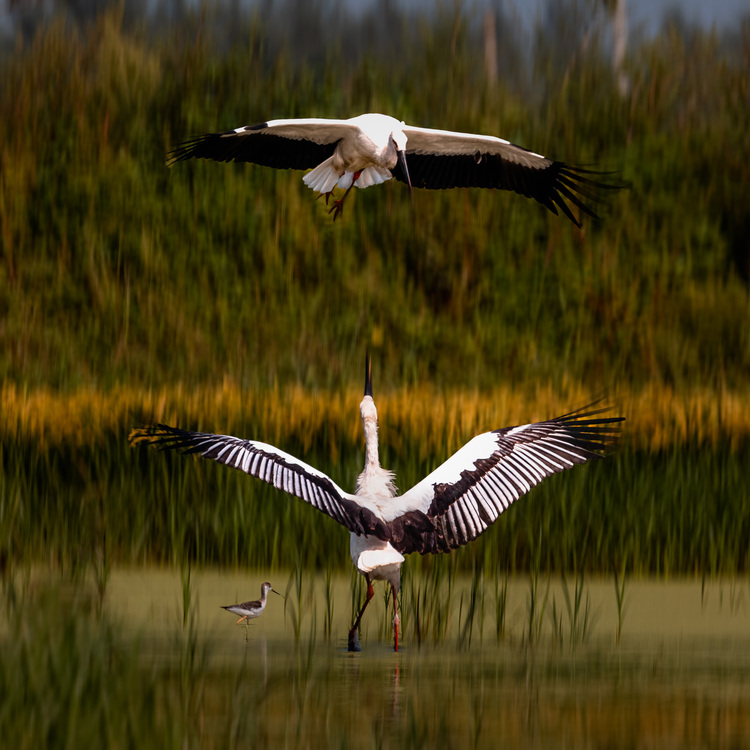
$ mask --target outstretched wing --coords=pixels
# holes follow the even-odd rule
[[[308,118],[303,119],[279,119],[222,132],[205,134],[180,145],[168,154],[168,165],[192,158],[201,158],[224,162],[250,162],[264,166],[281,169],[311,169],[332,155],[338,142],[357,127],[345,120]]]
[[[385,516],[392,529],[392,544],[403,554],[416,551],[421,553],[446,551],[464,545],[479,536],[513,503],[550,475],[602,456],[603,452],[620,431],[616,424],[623,421],[623,417],[600,417],[608,408],[592,409],[592,404],[584,408],[547,421],[488,432],[474,438],[438,468],[398,499],[392,516]],[[411,517],[419,520],[424,514],[435,524],[431,531],[415,533],[407,528]]]
[[[373,509],[367,506],[364,500],[344,491],[324,473],[271,445],[257,441],[245,440],[232,436],[193,432],[161,424],[132,430],[129,437],[131,445],[147,443],[162,449],[171,449],[186,453],[197,453],[204,457],[242,471],[303,500],[340,523],[350,531],[359,535],[366,534],[385,540],[390,538],[390,531]]]
[[[601,202],[601,191],[620,188],[600,181],[607,174],[572,166],[548,158],[496,137],[409,126],[404,126],[403,130],[407,137],[407,165],[412,186],[431,189],[443,189],[459,187],[493,188],[513,191],[538,201],[557,216],[559,208],[575,225],[581,226],[571,209],[571,205],[593,218],[599,218],[584,201]],[[394,176],[401,181],[407,181],[399,163],[393,170]]]

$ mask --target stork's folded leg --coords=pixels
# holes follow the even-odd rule
[[[354,624],[349,632],[348,639],[348,650],[352,652],[361,650],[358,637],[358,628],[363,614],[367,606],[374,595],[374,593],[369,576],[366,576],[367,588],[366,599],[356,619]]]

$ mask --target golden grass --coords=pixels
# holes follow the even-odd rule
[[[132,425],[159,422],[195,429],[236,434],[278,444],[293,439],[306,451],[315,444],[329,452],[335,463],[341,444],[361,441],[361,429],[357,413],[361,392],[353,388],[347,393],[321,390],[306,391],[298,385],[261,391],[245,391],[227,379],[220,385],[189,386],[179,383],[168,388],[142,390],[124,386],[107,390],[83,389],[62,393],[45,388],[31,390],[7,383],[0,388],[0,439],[28,439],[45,448],[64,443],[77,445],[96,444],[120,433],[125,440]],[[404,443],[420,444],[420,459],[454,450],[473,435],[487,430],[556,416],[594,400],[599,395],[571,382],[559,387],[530,383],[522,392],[500,384],[492,392],[406,388],[376,393],[384,444],[398,452]],[[614,397],[614,410],[624,415],[623,442],[632,447],[654,451],[687,444],[727,444],[736,449],[750,434],[750,389],[743,392],[698,388],[680,391],[657,385]]]

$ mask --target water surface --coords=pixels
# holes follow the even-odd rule
[[[454,586],[451,618],[445,638],[416,644],[407,603],[402,601],[403,638],[399,654],[393,653],[383,599],[379,589],[363,621],[361,654],[346,653],[346,635],[351,619],[351,577],[342,575],[331,582],[333,613],[330,637],[326,635],[324,580],[310,578],[302,583],[302,615],[297,642],[295,624],[296,580],[283,573],[269,576],[207,572],[193,573],[195,629],[206,646],[210,661],[226,672],[226,679],[250,681],[255,730],[275,744],[294,746],[300,737],[308,747],[392,745],[462,747],[470,744],[545,747],[726,747],[750,744],[750,611],[747,581],[626,581],[621,639],[616,643],[618,613],[613,580],[584,582],[582,601],[589,600],[589,631],[576,642],[572,639],[561,579],[538,581],[538,597],[547,603],[537,619],[537,642],[528,642],[530,580],[522,577],[508,580],[505,631],[499,640],[495,626],[493,593],[485,593],[484,618],[476,614],[472,637],[460,637],[465,630],[457,605],[462,595],[465,614],[470,580]],[[180,580],[168,573],[117,572],[109,592],[112,611],[132,628],[148,631],[169,655],[169,633],[181,619]],[[255,597],[265,577],[288,598],[271,597],[264,615],[246,628],[219,606]],[[562,624],[562,636],[552,624],[553,601]],[[572,596],[575,580],[567,580]]]
[[[89,640],[104,626],[113,628],[118,645],[104,650],[122,649],[137,662],[122,697],[108,698],[105,717],[121,710],[127,727],[134,693],[153,694],[154,718],[142,744],[206,747],[558,747],[623,748],[742,747],[750,745],[750,614],[748,581],[628,581],[618,644],[618,613],[613,580],[584,581],[577,619],[565,605],[565,588],[574,595],[575,579],[537,581],[537,612],[531,613],[531,579],[520,577],[508,579],[503,631],[497,634],[495,583],[485,583],[471,619],[467,615],[473,582],[469,578],[454,581],[443,632],[418,638],[414,627],[416,579],[404,591],[402,606],[403,641],[399,654],[392,651],[389,620],[379,588],[363,622],[361,653],[348,654],[345,641],[352,610],[352,576],[298,578],[288,573],[192,571],[145,570],[115,570],[108,578],[103,600],[79,611],[90,620]],[[262,581],[269,580],[286,598],[271,596],[264,615],[247,627],[219,606],[257,598]],[[90,581],[58,585],[71,590],[61,600],[76,601],[82,590],[93,591]],[[54,634],[48,638],[52,661],[64,658],[55,650],[72,649],[64,640],[58,647]],[[28,591],[40,590],[44,574],[33,573],[24,585]],[[61,710],[49,696],[43,711]],[[7,645],[9,621],[5,617],[2,636]],[[36,636],[34,650],[47,646]]]

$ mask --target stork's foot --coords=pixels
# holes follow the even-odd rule
[[[348,652],[361,652],[361,648],[359,640],[358,632],[356,628],[349,632],[348,643]]]
[[[343,206],[346,195],[340,199],[338,199],[333,201],[333,206],[329,210],[329,214],[333,214],[333,219],[334,223],[343,210]]]
[[[342,198],[333,200],[333,205],[329,208],[328,213],[333,215],[334,222],[342,212],[344,200],[349,191],[347,190]],[[316,197],[318,198],[325,197],[326,206],[329,206],[329,199],[331,198],[333,191],[321,193]]]

